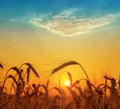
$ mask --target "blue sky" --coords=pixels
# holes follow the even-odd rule
[[[119,17],[120,6],[119,8],[120,1],[118,0],[71,0],[0,0],[0,21],[3,25],[7,23],[9,23],[8,24],[12,22],[13,26],[16,23],[25,25],[34,26],[38,28],[43,28],[50,31],[51,32],[57,34],[61,36],[75,36],[81,34],[83,34],[89,31],[91,31],[91,29],[95,29],[99,27],[103,27],[113,23],[113,21],[117,21],[117,20]],[[68,30],[70,26],[72,26],[70,32]],[[72,28],[76,27],[76,30]],[[60,28],[62,28],[64,29],[62,31]],[[91,28],[90,26],[87,26],[91,24]],[[81,25],[81,27],[80,27],[77,25]],[[63,31],[65,28],[67,30]],[[81,31],[81,33],[79,32],[78,34],[78,31]],[[84,28],[85,29],[80,29],[80,28]],[[75,23],[77,23],[79,24],[75,24]],[[73,34],[71,33],[72,31],[73,33]],[[74,25],[71,24],[73,24],[74,22]],[[86,27],[84,26],[87,25]],[[98,21],[97,19],[98,17]]]
[[[95,9],[101,10],[105,12],[119,12],[120,10],[119,4],[120,6],[120,1],[118,0],[114,1],[116,0],[0,0],[0,16],[11,17],[16,16],[22,16],[26,14],[32,13],[36,13],[40,14],[39,13],[52,11],[53,12],[58,12],[66,9],[73,8],[79,8],[86,9],[88,12],[91,11],[93,12],[97,10]]]

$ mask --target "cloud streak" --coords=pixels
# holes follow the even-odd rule
[[[84,14],[78,13],[80,12],[76,9],[68,9],[70,10],[65,10],[60,13],[57,14],[53,16],[48,20],[43,22],[44,18],[45,17],[39,18],[32,18],[29,22],[34,25],[38,27],[44,28],[53,33],[57,34],[61,36],[71,37],[79,35],[88,33],[89,32],[93,31],[97,28],[103,27],[108,25],[112,23],[118,15],[110,14],[109,14],[102,16],[89,16],[89,17]]]

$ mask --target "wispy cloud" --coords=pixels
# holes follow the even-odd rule
[[[112,23],[118,15],[110,14],[109,14],[102,16],[91,16],[87,17],[86,15],[79,13],[80,12],[76,9],[68,9],[70,10],[65,10],[60,13],[57,14],[53,16],[48,20],[44,22],[43,23],[44,17],[40,18],[32,18],[30,21],[30,23],[38,27],[44,28],[51,32],[52,32],[61,36],[66,36],[70,37],[82,34],[85,34],[94,30],[94,29],[108,25]]]

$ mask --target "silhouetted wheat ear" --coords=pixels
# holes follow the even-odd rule
[[[4,87],[6,80],[7,80],[9,71],[12,70],[17,71],[15,72],[19,75],[19,69],[16,67],[11,67],[13,68],[9,68],[5,75],[4,79],[3,86]],[[19,76],[19,77],[20,77],[21,76]]]
[[[41,86],[44,90],[47,96],[48,94],[48,88],[44,85],[40,85],[40,88]]]
[[[81,81],[77,80],[72,84],[71,88],[75,87],[77,83],[78,85],[79,83]]]
[[[30,68],[27,68],[27,82],[29,82],[30,72]]]
[[[93,90],[92,89],[92,85],[90,81],[88,80],[86,80],[87,85],[89,90],[92,92]]]
[[[69,78],[70,84],[70,88],[72,85],[72,75],[68,72],[67,73]]]
[[[79,65],[80,67],[83,71],[88,80],[89,81],[90,81],[88,75],[86,71],[81,64],[75,61],[70,61],[65,63],[64,63],[53,70],[50,75],[57,72],[62,69],[70,65]]]
[[[15,83],[17,87],[17,85],[18,83],[14,76],[10,75],[6,78],[11,78]]]
[[[19,71],[19,68],[15,67],[13,67],[9,69],[12,70],[16,71],[16,73],[17,73],[19,77],[18,82],[20,79],[23,83],[24,81],[22,77],[22,70]]]
[[[80,102],[77,96],[77,94],[75,90],[74,92],[71,88],[67,87],[70,93],[71,94],[74,101],[76,105],[76,109],[80,109]]]
[[[0,64],[0,68],[3,68],[3,66],[4,65]]]
[[[14,67],[10,68],[10,70],[14,70],[15,71],[19,74],[19,69],[17,67]]]
[[[39,79],[39,76],[37,72],[34,68],[30,63],[25,63],[33,72]]]
[[[119,79],[118,84],[120,90],[120,73],[119,75]]]
[[[78,65],[80,64],[75,61],[70,61],[65,63],[64,63],[56,68],[51,72],[51,74],[55,73],[60,70],[70,65]]]
[[[49,83],[50,82],[48,78],[46,85],[47,89],[49,85]]]
[[[54,87],[54,88],[61,96],[65,94],[64,93],[63,90],[57,87]]]

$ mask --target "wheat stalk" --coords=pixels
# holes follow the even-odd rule
[[[75,91],[74,92],[71,88],[67,87],[72,96],[73,99],[76,105],[76,109],[80,109],[80,98]]]

